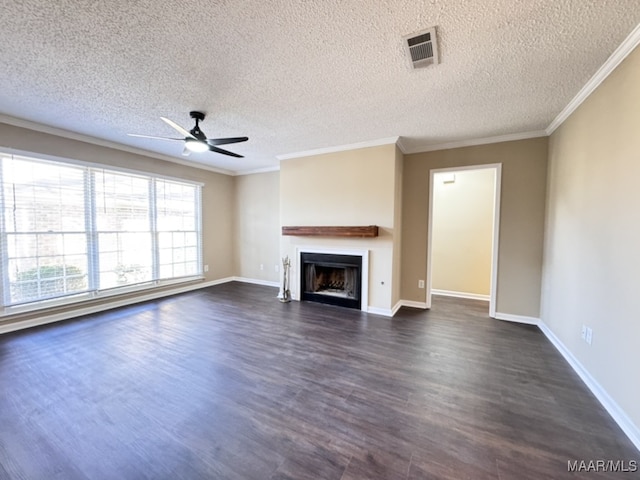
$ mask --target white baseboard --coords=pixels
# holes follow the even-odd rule
[[[69,319],[85,315],[89,315],[111,309],[160,298],[190,291],[204,288],[232,281],[233,277],[224,278],[212,281],[195,283],[157,292],[150,292],[144,295],[117,300],[59,313],[50,314],[27,320],[14,322],[3,325],[0,325],[0,334],[6,333],[32,327]]]
[[[384,308],[374,307],[369,306],[366,311],[369,313],[383,316],[388,317],[392,317],[393,315],[392,311],[393,310]]]
[[[428,308],[426,302],[420,302],[408,300],[400,300],[400,306],[422,309],[426,309]]]
[[[490,301],[490,295],[476,294],[472,293],[452,291],[446,290],[432,289],[431,292],[434,295],[439,295],[459,298],[472,299],[477,300]]]
[[[604,389],[591,375],[588,371],[571,352],[549,328],[544,322],[539,321],[538,326],[543,333],[561,354],[603,406],[628,437],[637,449],[640,451],[640,430],[614,400]]]
[[[245,277],[232,277],[232,280],[240,282],[260,285],[274,287],[279,288],[280,286],[279,282],[275,281],[270,281],[258,279],[254,279]]]
[[[404,306],[414,308],[427,309],[426,302],[418,302],[406,300],[400,300],[390,309],[386,309],[375,307],[368,307],[366,312],[393,318],[400,309],[400,308]]]
[[[540,322],[540,319],[535,317],[523,316],[519,315],[502,313],[496,312],[494,319],[495,318],[499,320],[508,321],[516,323],[526,324],[539,326]]]

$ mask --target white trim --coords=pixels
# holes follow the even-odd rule
[[[432,289],[431,291],[432,295],[438,295],[459,298],[470,299],[475,300],[490,301],[490,295],[469,293],[465,292],[452,291],[446,290]]]
[[[47,161],[61,163],[75,166],[123,173],[145,177],[146,179],[151,178],[183,183],[202,187],[206,186],[203,182],[172,176],[154,173],[147,171],[133,169],[71,158],[63,157],[37,152],[25,151],[8,147],[0,147],[0,155],[22,157],[28,160],[39,161]]]
[[[426,302],[422,302],[407,300],[400,300],[400,303],[402,307],[408,307],[412,308],[425,309],[425,310],[428,308]]]
[[[301,284],[301,280],[302,270],[299,265],[300,257],[300,253],[317,253],[324,254],[345,255],[362,256],[361,283],[361,311],[369,312],[369,308],[368,304],[369,298],[369,250],[347,249],[334,249],[310,246],[296,246],[296,256],[293,260],[294,264],[293,266],[297,273],[297,284],[291,287],[292,299],[298,300],[302,297],[298,293],[298,289]]]
[[[70,311],[41,316],[37,318],[22,321],[18,321],[0,325],[0,334],[6,333],[32,327],[69,319],[84,315],[92,314],[115,308],[126,306],[142,302],[208,287],[233,281],[233,277],[228,277],[208,282],[201,282],[157,292],[153,292],[143,295],[109,302],[77,309]]]
[[[431,296],[433,292],[431,275],[432,275],[433,212],[434,178],[436,173],[464,171],[470,171],[484,169],[494,169],[494,192],[493,225],[491,276],[489,303],[489,316],[495,317],[497,298],[497,278],[498,272],[500,217],[501,205],[501,189],[502,163],[496,163],[494,164],[486,164],[434,169],[429,169],[429,195],[427,251],[427,268],[425,276],[426,282],[426,308],[431,308]]]
[[[407,154],[408,152],[408,148],[406,147],[404,137],[400,136],[399,136],[397,142],[396,140],[396,144],[403,154]]]
[[[405,155],[419,153],[520,140],[549,136],[553,133],[640,43],[640,23],[634,29],[569,103],[544,130],[539,130],[462,140],[409,148],[402,136],[393,137],[339,146],[323,148],[287,154],[277,155],[279,161],[328,153],[332,153],[395,143]],[[231,176],[238,176],[275,171],[279,170],[279,166],[259,168],[245,171],[234,171],[213,167],[202,163],[192,162],[134,147],[130,147],[110,141],[53,127],[6,115],[0,114],[0,122],[11,125],[53,135],[161,160]]]
[[[490,315],[491,317],[499,320],[506,321],[523,324],[540,326],[540,319],[535,317],[526,316],[511,314],[496,312],[494,315]]]
[[[640,428],[636,426],[624,411],[571,352],[551,330],[543,321],[539,321],[538,327],[561,354],[615,421],[640,452]]]
[[[266,286],[279,288],[280,286],[278,281],[270,281],[266,280],[235,276],[231,278],[234,281],[253,284]]]
[[[281,161],[286,160],[317,155],[347,151],[384,145],[397,144],[400,137],[396,136],[351,144],[317,149],[280,155],[277,155],[276,158]]]
[[[104,147],[126,152],[151,158],[163,160],[195,168],[231,176],[234,172],[229,170],[213,167],[200,163],[187,161],[169,156],[138,148],[128,146],[114,142],[46,125],[18,118],[0,114],[0,123],[4,123],[10,125],[60,137]]]
[[[204,277],[196,276],[191,276],[174,279],[150,281],[138,284],[128,285],[107,289],[84,292],[73,295],[66,296],[10,306],[4,307],[0,312],[0,318],[23,314],[32,313],[49,310],[55,308],[68,307],[72,308],[75,305],[80,305],[92,300],[101,300],[123,295],[135,294],[140,292],[151,291],[155,288],[170,287],[168,286],[196,282],[204,280]]]
[[[275,166],[266,167],[260,168],[247,170],[237,171],[233,173],[233,176],[242,176],[254,174],[266,173],[278,171],[279,171],[281,166],[277,165]]]
[[[471,171],[479,170],[496,168],[502,165],[501,163],[496,163],[494,164],[488,164],[468,165],[453,167],[440,168],[436,169],[431,169],[437,173],[458,172]]]
[[[429,174],[428,217],[427,246],[427,251],[425,279],[426,308],[430,310],[432,302],[432,294],[431,296],[432,284],[431,276],[432,268],[432,257],[433,217],[434,175],[434,171],[430,169]]]
[[[373,314],[388,317],[393,317],[394,313],[391,309],[386,308],[372,307],[371,306],[366,309],[366,313]]]
[[[394,317],[401,307],[406,306],[418,308],[425,308],[424,302],[414,302],[402,300],[399,300],[392,309],[388,309],[376,307],[368,307],[367,312],[368,313],[389,317]]]
[[[494,318],[496,314],[497,302],[498,278],[499,258],[499,243],[501,200],[501,190],[502,168],[502,164],[497,164],[495,172],[494,187],[494,203],[493,224],[492,255],[492,269],[490,289],[489,310],[489,315]]]
[[[426,152],[443,150],[473,146],[505,142],[521,140],[548,136],[546,130],[538,130],[534,131],[530,131],[496,136],[463,140],[445,143],[424,146],[420,146],[403,150],[403,153],[408,154],[422,153]]]
[[[581,89],[578,93],[547,127],[545,131],[547,135],[551,135],[595,90],[617,67],[640,43],[640,23],[635,28]]]

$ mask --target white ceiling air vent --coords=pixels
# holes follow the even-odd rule
[[[438,51],[436,39],[436,27],[431,28],[409,35],[403,37],[406,50],[408,54],[411,63],[414,69],[426,67],[434,64],[438,64]]]

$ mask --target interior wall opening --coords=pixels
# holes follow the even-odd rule
[[[498,241],[500,184],[500,164],[432,170],[430,177],[430,194],[427,287],[427,307],[431,308],[431,296],[435,294],[489,301],[489,316],[495,316],[496,304],[497,264]]]

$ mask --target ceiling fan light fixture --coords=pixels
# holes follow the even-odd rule
[[[191,151],[194,152],[203,152],[209,150],[209,146],[205,143],[199,140],[193,139],[186,139],[185,142],[185,147]]]
[[[168,118],[164,117],[159,117],[167,124],[182,135],[182,138],[160,137],[146,135],[128,134],[130,136],[165,140],[180,141],[184,142],[184,149],[182,154],[186,156],[191,152],[204,152],[208,151],[233,157],[240,158],[244,158],[242,155],[217,147],[217,145],[224,145],[234,143],[238,143],[247,141],[249,137],[207,138],[199,127],[199,122],[205,119],[205,115],[203,112],[193,111],[189,114],[195,121],[195,127],[189,131]]]

